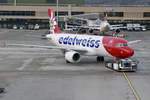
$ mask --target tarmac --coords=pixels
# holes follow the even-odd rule
[[[131,46],[136,50],[134,57],[141,63],[139,63],[137,72],[118,72],[108,69],[104,67],[104,63],[96,63],[96,57],[83,56],[80,63],[74,64],[70,64],[66,63],[63,54],[59,50],[53,49],[33,48],[23,47],[19,47],[7,46],[7,44],[16,44],[39,45],[53,45],[49,41],[45,39],[41,39],[41,35],[47,30],[10,30],[0,29],[0,87],[5,88],[5,92],[0,94],[0,99],[3,100],[149,100],[150,96],[149,94],[150,92],[150,48],[150,31],[140,32],[123,32],[128,35],[126,39],[130,41],[133,40],[142,40],[142,41]]]

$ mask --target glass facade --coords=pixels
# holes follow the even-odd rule
[[[150,12],[144,12],[143,15],[143,17],[150,17]]]
[[[67,16],[68,14],[68,12],[63,11],[59,11],[58,14],[60,16]],[[55,12],[55,15],[57,15],[57,12]]]
[[[0,11],[0,16],[35,16],[35,11]]]
[[[59,11],[58,14],[60,16],[67,16],[68,14],[68,12],[66,11]],[[84,14],[84,12],[73,12],[75,11],[71,12],[71,15],[75,15]],[[57,12],[55,12],[55,15],[57,15]]]
[[[124,15],[124,13],[122,12],[104,12],[104,15],[107,15],[109,17],[123,17]]]
[[[71,15],[75,15],[84,14],[84,12],[71,12]]]
[[[7,3],[9,1],[5,0],[0,0],[0,3]]]

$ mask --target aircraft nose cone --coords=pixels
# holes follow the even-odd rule
[[[122,51],[121,52],[122,58],[128,58],[134,55],[134,50],[130,48],[126,48]]]
[[[134,55],[134,50],[130,48],[129,53],[129,55],[130,57]]]

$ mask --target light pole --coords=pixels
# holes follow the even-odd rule
[[[57,0],[56,2],[57,10],[56,14],[57,12],[57,24],[58,22],[58,5],[59,1]]]
[[[14,0],[14,6],[16,6],[17,0]]]

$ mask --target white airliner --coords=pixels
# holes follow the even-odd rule
[[[65,33],[61,32],[60,28],[59,28],[55,19],[54,14],[52,9],[48,9],[49,20],[51,28],[50,27],[50,32],[51,34],[46,35],[46,38],[56,46],[46,46],[28,45],[23,45],[25,46],[32,47],[36,47],[52,49],[58,49],[62,50],[65,56],[65,58],[66,62],[75,63],[79,62],[81,59],[81,55],[93,56],[97,56],[97,61],[104,61],[104,57],[110,57],[118,59],[124,59],[133,56],[134,52],[134,50],[127,45],[130,43],[134,43],[140,41],[140,40],[133,41],[129,42],[126,40],[122,38],[113,37],[109,36],[105,36],[87,35],[77,34]],[[16,44],[14,45],[22,46],[22,44]]]
[[[115,58],[120,59],[128,58],[134,55],[134,51],[132,48],[128,47],[128,41],[121,38],[112,37],[108,36],[104,36],[86,35],[74,34],[62,33],[58,26],[56,21],[55,20],[54,14],[52,9],[48,9],[48,13],[50,20],[50,22],[53,27],[50,29],[51,33],[46,36],[55,46],[56,44],[56,48],[63,50],[65,55],[65,58],[67,62],[76,63],[80,61],[81,55],[96,56],[98,61],[104,61],[104,57],[106,56]],[[53,48],[55,48],[54,46]]]
[[[73,28],[82,29],[88,29],[89,31],[98,30],[100,31],[98,32],[105,32],[109,31],[111,27],[107,20],[106,21],[106,17],[100,18],[102,19],[92,20],[82,18],[74,17],[73,17],[75,20],[86,21],[86,25],[77,26],[75,25],[66,25],[66,29],[69,29],[67,27],[71,28],[75,29]],[[83,16],[83,15],[84,14],[80,15]],[[79,14],[78,16],[80,16]]]

